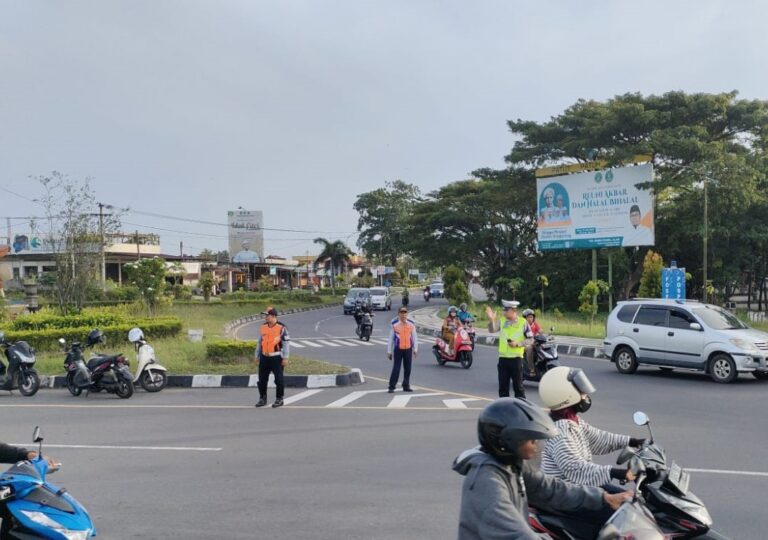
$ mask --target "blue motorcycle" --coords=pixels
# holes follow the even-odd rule
[[[0,529],[0,539],[11,539],[24,540],[40,538],[62,540],[85,540],[96,535],[96,530],[88,513],[64,488],[60,488],[46,481],[46,474],[55,472],[59,467],[49,468],[47,460],[42,457],[42,444],[43,438],[40,428],[36,426],[33,437],[34,442],[39,444],[38,457],[33,460],[18,462],[0,476],[0,515],[2,522]]]

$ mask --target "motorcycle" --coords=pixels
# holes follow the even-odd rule
[[[473,351],[474,343],[467,330],[462,326],[456,333],[454,340],[454,345],[453,350],[450,350],[447,342],[438,336],[432,350],[438,364],[442,366],[447,362],[459,362],[464,369],[469,369],[473,361]]]
[[[524,370],[524,379],[531,381],[538,382],[545,373],[550,370],[561,365],[558,358],[557,346],[554,342],[554,337],[550,335],[539,333],[533,339],[534,355],[534,362],[533,371],[529,373],[528,369]],[[555,330],[552,327],[551,331]]]
[[[23,396],[33,396],[40,388],[40,379],[37,370],[33,367],[36,361],[34,349],[25,341],[8,342],[5,338],[5,334],[0,331],[0,345],[3,349],[8,363],[8,368],[0,361],[0,390],[9,390],[18,389]]]
[[[470,316],[461,321],[465,328],[471,340],[472,350],[474,352],[476,341],[476,330],[474,325],[475,319],[471,316]]]
[[[430,291],[426,290],[423,293],[424,300],[425,302],[429,302],[431,296]]]
[[[71,343],[64,362],[64,366],[67,372],[66,379],[66,387],[73,396],[78,396],[86,389],[86,396],[90,391],[98,392],[103,390],[124,399],[130,398],[134,392],[133,378],[128,368],[129,362],[122,354],[109,356],[105,355],[94,355],[86,363],[83,358],[84,349],[104,342],[104,337],[99,329],[89,332],[85,345],[78,342]],[[62,338],[58,341],[66,349],[66,341]]]
[[[167,384],[167,369],[157,362],[154,349],[145,339],[143,332],[140,328],[134,328],[129,331],[128,338],[129,342],[133,343],[137,356],[137,365],[136,372],[133,378],[134,387],[137,382],[146,392],[160,392]]]
[[[373,325],[373,314],[369,312],[364,311],[359,317],[356,333],[360,340],[369,341],[372,333]]]
[[[47,460],[42,457],[42,446],[43,436],[39,427],[35,427],[33,441],[39,444],[38,457],[32,460],[19,461],[0,476],[0,515],[2,522],[0,529],[0,539],[23,539],[43,538],[48,539],[85,539],[96,536],[96,529],[86,509],[63,488],[58,487],[48,482],[46,476],[60,470],[60,464],[50,468]]]
[[[633,414],[634,423],[639,426],[647,425],[650,437],[639,450],[625,448],[616,460],[618,465],[634,459],[640,460],[646,469],[653,472],[650,476],[654,480],[637,486],[647,505],[665,533],[674,538],[694,538],[707,534],[712,525],[713,521],[704,503],[689,489],[690,475],[676,463],[668,461],[665,450],[654,442],[649,418],[645,413],[638,411]]]

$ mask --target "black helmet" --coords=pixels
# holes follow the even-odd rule
[[[521,442],[528,440],[535,440],[552,438],[557,435],[557,428],[549,416],[544,410],[524,399],[514,398],[500,398],[487,405],[482,411],[478,420],[478,438],[483,450],[495,457],[499,461],[506,464],[513,464],[519,461],[518,448]]]
[[[99,329],[94,329],[90,331],[87,337],[86,344],[88,346],[93,346],[99,343],[105,343],[105,338],[103,332]]]

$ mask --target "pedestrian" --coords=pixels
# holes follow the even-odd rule
[[[267,403],[267,387],[270,373],[274,374],[274,378],[276,389],[276,399],[271,407],[276,408],[283,405],[284,389],[284,382],[283,371],[288,362],[289,354],[289,336],[286,326],[277,320],[278,312],[274,307],[269,307],[261,314],[265,316],[265,322],[261,325],[255,353],[259,363],[258,388],[260,398],[255,407],[264,407]]]
[[[416,328],[412,320],[408,320],[408,308],[404,306],[398,310],[398,318],[392,322],[387,351],[387,357],[393,364],[389,382],[388,393],[394,393],[400,374],[401,363],[404,371],[402,386],[403,392],[412,392],[410,385],[410,377],[413,357],[418,356],[418,337]]]
[[[497,319],[496,314],[490,306],[486,306],[486,314],[490,321],[488,326],[489,332],[499,332],[498,344],[499,360],[497,365],[499,389],[499,397],[509,397],[511,377],[516,398],[525,398],[525,391],[523,385],[523,368],[526,340],[532,337],[529,325],[522,317],[518,317],[519,302],[502,300],[505,320],[502,325]]]

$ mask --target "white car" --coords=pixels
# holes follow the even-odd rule
[[[768,333],[750,328],[730,312],[714,305],[685,300],[638,299],[618,303],[608,318],[603,351],[621,373],[634,373],[640,365],[656,366],[664,370],[679,368],[704,371],[716,382],[729,383],[736,379],[739,373],[749,372],[757,379],[768,379]]]
[[[391,310],[391,297],[388,288],[384,287],[372,287],[370,290],[372,309],[387,310]]]

